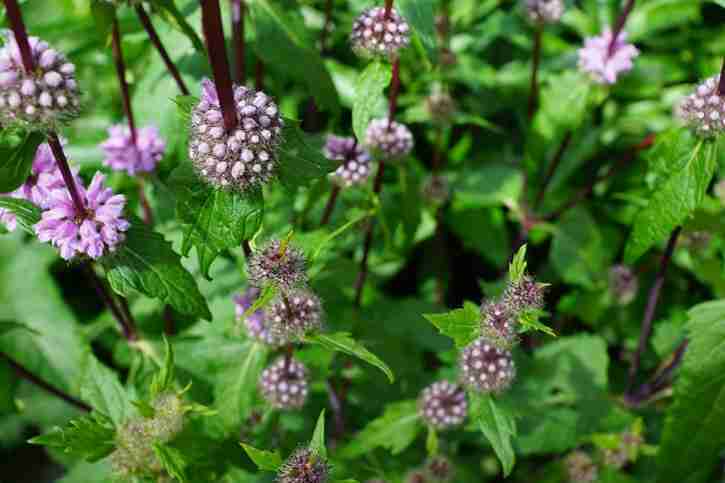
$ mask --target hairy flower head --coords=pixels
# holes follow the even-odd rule
[[[601,84],[614,84],[619,75],[632,69],[634,60],[639,54],[639,50],[633,45],[626,42],[626,34],[623,30],[617,38],[610,53],[609,47],[612,39],[612,30],[606,29],[601,35],[585,39],[584,47],[578,50],[579,62],[579,69],[584,72],[590,74],[595,81]]]
[[[276,483],[324,483],[328,481],[330,471],[330,467],[326,460],[320,455],[314,452],[312,449],[303,447],[296,450],[284,463],[278,471]]]
[[[259,384],[260,391],[265,400],[275,408],[285,410],[299,409],[304,405],[308,392],[307,369],[302,363],[291,357],[281,356],[263,371],[260,377]]]
[[[265,319],[269,325],[271,334],[278,344],[285,344],[299,340],[307,333],[317,331],[322,327],[323,311],[320,299],[313,293],[305,289],[293,289],[287,292],[280,293],[267,307],[265,313]]]
[[[366,182],[370,175],[371,171],[369,154],[358,144],[354,138],[332,135],[328,135],[326,141],[323,151],[326,157],[331,160],[337,160],[341,162],[339,166],[330,176],[331,180],[340,187],[350,187],[356,185],[360,185]]]
[[[382,57],[393,59],[399,55],[400,50],[406,47],[410,41],[410,29],[408,24],[402,16],[395,9],[391,9],[389,17],[385,19],[385,7],[374,7],[364,10],[354,22],[350,38],[354,52],[363,57]]]
[[[405,125],[395,121],[391,122],[386,118],[375,119],[370,122],[366,131],[365,145],[376,156],[386,161],[392,161],[403,157],[410,153],[414,145],[413,136],[409,129]]]
[[[468,405],[465,392],[460,386],[447,381],[437,381],[424,389],[420,395],[418,404],[420,417],[428,424],[439,430],[443,430],[458,426],[464,422],[467,415]]]
[[[509,351],[498,347],[492,342],[483,337],[476,340],[463,349],[459,361],[459,368],[463,384],[472,389],[482,392],[492,392],[496,393],[504,391],[510,386],[516,374],[514,361]]]
[[[289,243],[278,240],[272,240],[250,257],[247,266],[248,279],[253,286],[262,287],[271,283],[284,290],[297,286],[305,284],[307,280],[306,269],[306,263],[304,253]]]

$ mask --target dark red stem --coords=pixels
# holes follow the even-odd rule
[[[326,383],[329,401],[333,412],[333,420],[335,424],[334,428],[334,441],[340,440],[345,431],[345,426],[343,401],[330,380],[329,379]]]
[[[5,0],[7,15],[10,25],[19,48],[24,70],[29,73],[34,71],[34,64],[31,47],[30,46],[26,29],[23,20],[21,11],[16,0]]]
[[[384,19],[387,20],[390,18],[391,13],[393,6],[394,0],[385,0],[385,6]]]
[[[55,159],[69,193],[76,209],[77,213],[81,214],[85,212],[85,204],[80,195],[61,144],[60,140],[55,132],[50,132],[47,136],[47,140]]]
[[[119,324],[125,339],[131,342],[138,339],[134,323],[129,312],[124,309],[125,300],[122,300],[117,304],[115,299],[106,285],[97,275],[90,263],[84,263],[83,268],[89,280],[93,286],[96,292],[99,297],[110,311]]]
[[[536,111],[538,104],[538,96],[539,92],[538,83],[538,76],[541,54],[543,27],[540,25],[536,25],[534,33],[534,39],[532,57],[532,64],[530,82],[528,109],[528,116],[531,121]]]
[[[337,199],[340,192],[340,186],[336,184],[333,185],[326,205],[324,211],[323,215],[320,222],[320,226],[325,226],[329,221],[335,205]]]
[[[616,21],[612,31],[612,37],[610,43],[608,47],[608,56],[611,57],[614,52],[617,40],[623,29],[627,19],[632,10],[634,6],[635,0],[628,0],[626,4]]]
[[[153,225],[154,223],[153,211],[147,197],[145,193],[145,182],[143,177],[139,175],[138,180],[138,186],[139,200],[142,208],[143,214],[143,221],[148,225]]]
[[[374,219],[370,219],[366,229],[363,247],[363,254],[358,275],[355,286],[355,305],[360,308],[362,299],[362,292],[368,272],[368,260],[373,238],[374,224]],[[382,189],[382,185],[384,174],[385,162],[381,160],[379,166],[374,182],[373,192],[378,196]]]
[[[391,86],[389,96],[389,100],[388,125],[389,129],[394,120],[397,108],[397,100],[400,87],[400,79],[399,75],[400,65],[399,59],[395,59],[392,65],[392,75]]]
[[[135,8],[140,21],[147,33],[151,42],[159,53],[167,69],[174,79],[183,95],[189,95],[190,93],[178,69],[170,57],[167,51],[161,41],[154,27],[150,18],[141,3],[138,3]]]
[[[129,88],[126,79],[125,66],[122,48],[120,31],[117,17],[114,16],[112,31],[112,49],[116,71],[119,82],[121,93],[124,112],[128,122],[131,138],[134,145],[137,145],[137,135],[134,117],[131,102]]]
[[[630,394],[625,394],[624,399],[627,405],[631,407],[636,407],[646,402],[653,396],[665,388],[671,383],[672,375],[677,368],[681,363],[685,352],[689,344],[689,340],[684,340],[675,350],[666,365],[654,375],[650,381],[641,385],[637,390]]]
[[[0,352],[0,356],[12,367],[19,376],[51,394],[56,396],[71,405],[83,411],[88,412],[92,411],[92,407],[80,400],[50,384],[35,374],[34,374],[3,352]]]
[[[718,87],[718,95],[721,96],[725,96],[725,58],[724,56],[721,69]]]
[[[220,9],[219,0],[205,0],[201,2],[202,12],[202,24],[207,50],[211,65],[215,84],[221,107],[225,129],[230,132],[238,126],[238,120],[234,100],[233,87],[229,65],[227,57]]]
[[[544,180],[540,188],[534,203],[534,209],[538,208],[543,200],[546,190],[556,170],[560,163],[567,148],[571,141],[572,135],[572,131],[567,131],[557,151],[549,164]]]
[[[246,78],[245,59],[245,25],[244,21],[245,15],[245,5],[244,0],[231,0],[231,9],[232,33],[235,61],[235,79],[237,83],[244,84]]]

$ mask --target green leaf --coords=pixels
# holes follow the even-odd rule
[[[154,375],[150,384],[150,394],[152,399],[172,387],[174,380],[174,353],[171,345],[164,334],[165,355],[164,364],[162,368]]]
[[[30,327],[24,324],[12,321],[0,321],[0,336],[8,332],[15,330],[22,330],[27,331],[36,335],[41,335],[37,331]]]
[[[352,111],[353,127],[354,132],[359,142],[364,142],[366,132],[368,125],[373,118],[381,113],[385,112],[386,101],[384,95],[385,88],[389,85],[392,76],[390,65],[377,61],[369,64],[356,80],[354,89],[355,95]]]
[[[318,418],[317,422],[309,447],[315,454],[325,459],[327,458],[327,450],[325,440],[325,411],[323,408]]]
[[[182,33],[189,39],[196,51],[204,54],[205,50],[203,42],[194,29],[186,20],[184,16],[175,4],[173,0],[152,0],[152,5],[157,8],[160,17],[168,23],[174,28]]]
[[[543,332],[551,336],[557,337],[555,331],[538,320],[547,313],[542,311],[533,309],[535,310],[527,310],[520,314],[518,320],[522,330],[519,332],[527,332],[533,330]]]
[[[392,371],[384,362],[358,342],[351,337],[349,333],[345,332],[339,332],[331,334],[326,334],[322,333],[311,336],[305,337],[305,341],[309,343],[319,344],[329,350],[342,352],[360,359],[380,369],[388,378],[391,383],[394,382],[395,377]]]
[[[242,241],[250,239],[261,226],[264,210],[264,205],[261,192],[257,190],[245,195],[228,190],[215,189],[200,180],[189,163],[182,163],[170,176],[168,184],[177,197],[177,213],[184,225],[184,239],[182,252],[186,257],[193,246],[196,250],[202,274],[210,280],[209,271],[212,263],[222,251],[240,246]]]
[[[5,136],[0,144],[0,193],[8,193],[13,191],[22,185],[31,173],[32,166],[38,146],[44,141],[43,133],[35,132],[23,134],[19,142],[16,135]]]
[[[286,9],[274,2],[267,0],[257,0],[249,5],[256,34],[256,53],[270,66],[279,66],[284,74],[303,81],[319,106],[334,112],[339,111],[339,98],[331,77],[321,58],[319,51],[306,44],[307,33],[304,29],[304,21],[295,9]]]
[[[423,317],[436,327],[440,333],[453,339],[457,347],[461,348],[466,346],[477,338],[480,333],[481,319],[479,308],[473,303],[466,301],[462,307],[443,314],[423,314]]]
[[[178,95],[172,100],[177,106],[177,111],[181,119],[185,121],[189,121],[191,117],[192,109],[199,103],[199,99],[197,96],[189,95]]]
[[[157,442],[152,444],[153,450],[162,466],[170,476],[183,483],[187,481],[185,470],[188,464],[185,456],[177,449],[162,443]]]
[[[424,47],[431,61],[435,57],[436,47],[436,35],[435,26],[434,9],[436,2],[433,0],[399,0],[395,7],[400,9],[401,14],[410,25]]]
[[[251,342],[246,342],[242,349],[238,364],[230,366],[216,377],[216,382],[214,391],[215,399],[214,408],[218,411],[218,415],[225,429],[229,431],[238,431],[245,419],[251,412],[256,396],[258,379],[263,369],[266,356],[266,348],[261,343]]]
[[[632,264],[654,244],[666,239],[674,229],[688,218],[702,202],[717,165],[717,146],[715,142],[701,140],[693,149],[684,166],[680,167],[677,158],[663,160],[675,169],[668,171],[666,178],[654,192],[646,205],[634,218],[632,231],[625,249],[625,263]]]
[[[92,354],[88,354],[81,390],[81,394],[84,400],[88,402],[94,410],[110,418],[116,426],[122,425],[130,413],[130,402],[126,392],[115,373],[100,362]]]
[[[434,456],[438,454],[439,447],[439,443],[437,433],[435,427],[428,425],[428,434],[426,440],[426,449],[429,456]]]
[[[113,24],[116,19],[116,9],[113,4],[103,0],[91,0],[91,11],[95,24],[97,32],[103,43],[109,45],[111,41],[111,35]]]
[[[337,161],[327,159],[323,154],[321,146],[311,144],[311,137],[303,132],[299,127],[297,121],[286,119],[282,134],[283,141],[279,148],[279,181],[287,188],[291,190],[307,185],[314,180],[325,176],[339,166]]]
[[[211,320],[211,315],[206,301],[200,292],[195,279],[181,264],[180,256],[173,251],[170,243],[165,240],[163,236],[153,231],[140,221],[135,220],[126,234],[126,240],[117,251],[103,258],[101,262],[106,271],[108,280],[112,288],[121,295],[127,296],[137,291],[153,298],[157,298],[184,314]]]
[[[582,286],[592,290],[598,282],[602,282],[608,275],[607,270],[609,259],[605,245],[605,241],[595,221],[584,208],[576,208],[566,212],[557,224],[553,238],[550,257],[553,266],[565,282]]]
[[[687,328],[689,342],[674,387],[674,400],[668,411],[657,460],[657,481],[661,483],[678,482],[692,483],[710,481],[706,478],[712,473],[719,459],[720,452],[725,443],[725,349],[725,299],[697,305],[690,310]]]
[[[511,472],[515,463],[515,453],[513,448],[512,441],[516,436],[516,424],[513,415],[502,406],[497,404],[491,395],[480,396],[479,414],[477,415],[479,427],[493,448],[503,468],[504,476],[508,476]]]
[[[0,209],[5,209],[15,214],[19,226],[30,235],[35,235],[34,225],[40,221],[41,217],[41,209],[31,202],[25,200],[8,197],[0,196]]]
[[[278,451],[266,451],[255,448],[242,442],[241,445],[248,456],[256,465],[260,470],[265,471],[276,472],[282,464],[283,462]]]
[[[509,264],[508,275],[509,281],[512,283],[518,283],[525,275],[527,266],[526,255],[527,245],[523,244],[517,251]]]
[[[115,430],[109,419],[97,412],[90,415],[70,420],[64,428],[54,427],[47,433],[30,439],[29,443],[58,449],[65,453],[82,458],[89,462],[94,462],[103,458],[112,452],[115,446]]]
[[[383,447],[388,449],[395,455],[406,449],[413,441],[422,428],[418,415],[417,400],[407,400],[387,405],[382,416],[374,420],[355,436],[353,440],[339,452],[339,456],[344,459],[350,459],[358,457],[378,447]]]

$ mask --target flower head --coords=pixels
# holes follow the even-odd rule
[[[34,72],[26,72],[22,62],[19,46],[12,32],[7,32],[6,43],[0,51],[0,121],[4,125],[21,124],[40,129],[50,129],[78,115],[80,103],[78,89],[75,77],[75,66],[66,60],[65,56],[52,48],[45,42],[35,37],[28,37],[34,68]]]
[[[303,364],[291,357],[281,356],[262,372],[259,383],[260,391],[266,401],[275,408],[284,410],[299,409],[304,405],[308,393],[307,370]]]
[[[599,471],[597,465],[587,453],[579,450],[572,451],[565,459],[564,464],[568,478],[571,483],[590,483],[596,481],[598,478]]]
[[[410,28],[404,18],[393,8],[390,12],[389,17],[386,19],[384,6],[365,9],[354,22],[350,38],[353,50],[362,57],[385,57],[391,59],[397,58],[400,50],[408,45],[410,41]]]
[[[366,133],[365,145],[376,155],[387,161],[397,159],[407,155],[412,149],[414,144],[412,132],[403,124],[394,121],[390,123],[387,118],[373,119],[368,126]]]
[[[515,342],[517,337],[516,333],[517,317],[508,304],[501,302],[490,301],[482,303],[480,310],[482,321],[481,331],[483,335],[487,337],[499,346],[505,347],[509,347]]]
[[[51,192],[48,204],[41,217],[41,221],[34,226],[40,242],[49,242],[60,250],[61,257],[69,261],[77,256],[87,255],[91,258],[96,259],[109,252],[113,252],[125,238],[124,233],[131,226],[122,216],[126,201],[124,195],[114,195],[111,189],[103,186],[105,176],[97,172],[89,187],[85,188],[80,182],[76,184],[80,197],[86,208],[82,213],[77,210],[68,191],[64,189]]]
[[[271,346],[277,346],[282,345],[278,338],[273,335],[271,330],[265,319],[264,309],[259,309],[252,313],[248,317],[243,317],[246,312],[254,303],[258,298],[261,292],[260,288],[251,287],[242,294],[236,294],[234,298],[236,319],[244,323],[248,336],[258,341]]]
[[[277,483],[325,483],[329,479],[330,467],[326,460],[320,455],[308,448],[303,447],[296,450],[285,462],[279,470],[276,478]]]
[[[546,285],[538,283],[528,275],[524,275],[520,280],[510,283],[506,289],[503,296],[503,302],[508,306],[508,310],[513,313],[534,309],[542,309],[544,306],[544,290]]]
[[[293,289],[287,292],[279,294],[266,309],[264,317],[270,328],[271,335],[278,344],[284,344],[301,339],[307,333],[318,330],[322,327],[323,312],[320,299],[310,291],[303,289]]]
[[[450,460],[443,456],[438,455],[430,458],[425,464],[425,470],[433,479],[436,483],[443,483],[452,481],[455,473],[453,466]]]
[[[165,149],[165,143],[160,137],[158,129],[154,126],[149,126],[136,130],[137,136],[137,141],[134,145],[128,125],[116,125],[108,128],[109,138],[100,145],[105,154],[104,165],[108,166],[115,170],[126,171],[130,176],[140,172],[152,172],[163,156]]]
[[[448,429],[462,424],[466,418],[468,406],[465,391],[459,386],[447,381],[438,381],[425,388],[422,392],[419,401],[419,412],[423,420],[430,425],[440,430]]]
[[[219,100],[214,84],[208,79],[203,79],[202,84],[202,93],[201,100],[193,110],[191,117],[191,131],[189,145],[189,155],[195,168],[202,178],[213,186],[244,191],[268,181],[275,174],[276,164],[276,154],[280,143],[283,124],[278,108],[272,98],[260,91],[255,91],[239,85],[234,85],[234,97],[238,126],[229,133],[225,129]]]
[[[609,287],[612,294],[619,305],[627,305],[636,297],[639,286],[638,278],[636,274],[630,267],[623,265],[614,265],[609,272]]]
[[[596,82],[603,84],[614,84],[620,74],[631,70],[633,66],[633,59],[639,55],[638,49],[633,45],[626,42],[626,34],[623,30],[618,36],[610,53],[610,46],[612,38],[612,30],[606,29],[601,35],[585,39],[584,47],[578,50],[579,60],[579,68],[584,72],[589,73]]]
[[[484,337],[476,340],[463,349],[459,362],[459,366],[462,382],[469,388],[483,392],[500,392],[506,390],[512,382],[515,376],[515,364],[509,351],[498,347]]]
[[[324,148],[324,154],[328,159],[341,161],[340,165],[330,176],[333,182],[339,186],[346,187],[363,184],[370,177],[370,155],[358,144],[354,138],[344,137],[328,134]]]
[[[433,122],[444,124],[449,123],[457,108],[456,103],[448,92],[440,88],[438,88],[431,93],[425,100],[425,107]]]
[[[535,23],[554,23],[559,21],[563,14],[565,6],[563,0],[526,0],[526,8],[527,14],[530,20]]]
[[[682,100],[678,106],[678,115],[698,134],[705,137],[710,137],[718,135],[725,130],[725,96],[721,96],[718,91],[720,79],[719,74],[704,81],[696,88],[694,92]]]
[[[296,286],[305,284],[307,280],[306,269],[305,253],[288,243],[284,244],[279,240],[272,240],[263,248],[255,252],[248,261],[248,278],[251,284],[260,288],[270,283],[274,284],[283,289],[288,289]]]

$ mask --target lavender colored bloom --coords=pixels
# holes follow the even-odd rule
[[[326,141],[323,151],[326,157],[331,160],[337,160],[342,161],[340,165],[330,176],[333,182],[340,186],[345,187],[362,184],[368,179],[371,171],[370,166],[370,156],[353,138],[333,135],[328,135]]]
[[[354,52],[363,57],[386,57],[392,60],[399,56],[399,51],[408,45],[410,41],[410,28],[407,22],[395,9],[391,9],[389,16],[386,20],[385,7],[372,7],[362,12],[353,24],[350,38]]]
[[[243,321],[249,337],[271,346],[279,346],[283,342],[273,335],[266,321],[263,309],[258,309],[246,317],[244,315],[248,309],[252,306],[261,294],[261,289],[254,287],[250,287],[242,294],[238,294],[234,296],[235,310],[237,321]]]
[[[165,144],[159,133],[158,129],[154,126],[149,126],[136,130],[137,136],[137,142],[134,146],[128,126],[122,125],[116,125],[108,128],[109,138],[100,145],[105,153],[104,165],[108,166],[115,170],[126,171],[130,176],[140,172],[148,172],[153,171],[157,163],[163,156],[165,149]]]
[[[584,47],[578,50],[579,60],[579,68],[584,72],[589,73],[596,82],[603,84],[614,84],[620,74],[631,70],[633,66],[633,59],[639,55],[639,50],[632,44],[626,42],[627,35],[623,30],[618,36],[610,53],[609,48],[612,38],[612,33],[610,29],[606,29],[601,35],[585,39]]]
[[[75,206],[67,189],[53,191],[50,196],[47,208],[42,213],[41,221],[34,226],[40,242],[49,242],[59,249],[62,258],[70,260],[77,256],[86,255],[93,259],[97,259],[106,253],[114,251],[125,238],[124,233],[131,226],[122,216],[126,201],[124,195],[114,195],[111,189],[104,186],[105,175],[96,173],[89,187],[85,188],[81,183],[76,183],[79,194],[86,207],[85,212],[79,213]]]
[[[682,119],[699,135],[705,137],[712,137],[720,134],[725,131],[725,96],[720,96],[719,91],[720,75],[719,74],[705,80],[696,88],[692,94],[681,100],[677,107],[676,114]]]

